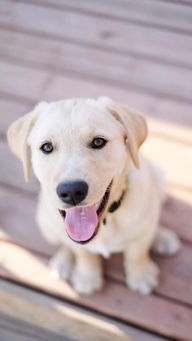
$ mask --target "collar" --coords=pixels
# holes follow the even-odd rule
[[[127,190],[124,190],[121,195],[119,199],[119,200],[113,202],[110,206],[108,210],[109,213],[112,213],[117,210],[120,206],[124,198],[126,191]],[[103,220],[103,224],[105,225],[107,224],[107,220],[106,216]]]
[[[117,210],[120,206],[124,198],[125,194],[125,190],[124,190],[121,195],[119,199],[119,200],[113,202],[110,206],[108,210],[109,213],[112,213]]]

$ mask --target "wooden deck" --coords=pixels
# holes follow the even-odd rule
[[[168,340],[192,341],[192,156],[192,2],[185,0],[138,0],[0,0],[0,211],[0,341],[61,340],[111,340],[115,337],[119,340],[163,341]],[[171,258],[156,258],[161,270],[161,283],[152,295],[144,297],[127,289],[124,282],[121,255],[114,255],[109,260],[104,262],[106,282],[103,292],[87,297],[79,297],[68,284],[62,281],[55,281],[50,277],[47,265],[48,260],[55,250],[43,239],[35,223],[35,209],[37,200],[38,184],[34,178],[26,185],[23,179],[21,165],[10,153],[5,138],[6,130],[10,122],[30,110],[38,101],[63,99],[76,96],[92,97],[106,95],[147,113],[150,130],[150,136],[143,149],[144,153],[164,167],[167,175],[167,200],[162,211],[161,222],[176,231],[182,240],[183,248],[179,254]]]

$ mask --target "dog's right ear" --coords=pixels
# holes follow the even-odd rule
[[[20,118],[11,124],[12,125],[8,128],[7,135],[8,143],[12,152],[20,159],[23,165],[25,180],[27,181],[29,180],[30,172],[30,161],[29,150],[27,140],[30,132],[36,120],[37,116],[37,111],[35,110],[31,112]]]
[[[117,120],[124,126],[126,132],[125,137],[125,141],[129,151],[131,157],[134,164],[136,168],[139,168],[139,162],[138,151],[140,147],[145,140],[147,136],[148,130],[146,121],[142,115],[142,114],[124,105],[120,104],[116,102],[113,102],[112,104],[108,106],[108,109],[116,119]]]

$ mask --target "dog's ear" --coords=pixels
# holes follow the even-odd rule
[[[27,140],[30,132],[36,120],[37,114],[36,110],[33,111],[20,118],[11,124],[12,125],[8,128],[7,135],[8,143],[12,152],[22,161],[24,172],[25,180],[27,181],[29,180],[31,164],[29,153],[29,150]]]
[[[125,141],[128,147],[129,152],[133,162],[136,168],[139,168],[139,164],[138,151],[140,147],[145,140],[147,136],[148,132],[146,121],[142,115],[142,114],[124,105],[116,103],[114,103],[108,107],[109,110],[116,119],[124,126],[125,130]]]

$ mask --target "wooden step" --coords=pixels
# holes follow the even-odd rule
[[[192,332],[191,308],[166,299],[157,295],[151,295],[147,297],[132,292],[121,283],[116,281],[107,280],[104,288],[101,293],[97,293],[91,296],[80,296],[72,289],[70,285],[63,281],[59,280],[54,280],[50,277],[49,272],[45,264],[46,259],[37,257],[38,256],[15,245],[11,245],[1,241],[0,246],[0,259],[1,263],[0,270],[1,276],[23,283],[41,290],[42,291],[58,297],[63,298],[80,305],[103,313],[109,316],[114,317],[141,327],[164,335],[171,338],[181,339],[185,341],[190,341]]]
[[[68,40],[97,47],[102,49],[127,53],[131,51],[135,54],[139,54],[148,58],[155,58],[170,63],[176,63],[180,65],[185,65],[191,67],[191,40],[190,36],[175,32],[166,31],[154,27],[140,26],[127,22],[116,21],[110,18],[97,16],[89,14],[75,12],[68,10],[62,11],[59,9],[42,6],[42,2],[37,5],[27,2],[14,2],[14,4],[9,0],[2,0],[6,9],[1,11],[0,20],[0,26],[16,30],[23,30],[30,34],[35,34],[58,39]]]
[[[51,297],[44,294],[33,291],[34,290],[0,279],[0,304],[1,308],[0,317],[0,331],[1,339],[5,341],[26,341],[30,339],[34,341],[40,340],[51,341],[70,341],[74,340],[81,341],[90,341],[94,335],[95,340],[111,341],[114,336],[121,341],[163,341],[164,339],[135,328],[126,325],[108,318],[99,316],[99,315],[57,299]]]
[[[82,46],[75,44],[66,42],[62,44],[58,41],[46,39],[46,40],[41,37],[29,36],[26,34],[21,34],[2,30],[0,33],[0,56],[5,58],[5,61],[10,59],[25,63],[27,62],[29,66],[44,68],[51,70],[60,74],[67,72],[75,73],[82,76],[85,75],[90,78],[110,83],[112,83],[117,86],[131,87],[137,89],[141,92],[148,93],[153,95],[187,102],[192,100],[192,85],[191,81],[192,75],[192,70],[185,69],[174,65],[168,65],[160,63],[155,60],[147,60],[143,58],[135,58],[137,56],[116,54],[109,51],[103,51],[94,48]],[[11,45],[14,44],[14,51]]]
[[[66,0],[45,0],[22,0],[22,2],[36,4],[40,4],[45,7],[56,8],[63,11],[68,10],[90,14],[106,17],[110,17],[114,20],[123,20],[139,25],[154,26],[166,30],[175,30],[186,34],[192,31],[191,12],[190,7],[186,5],[184,0],[182,5],[181,2],[167,2],[144,0],[140,3],[133,0],[126,1],[120,0],[110,1],[110,7],[109,4],[109,0],[103,0],[91,1],[81,0],[81,3],[77,0],[71,0],[70,3]]]

